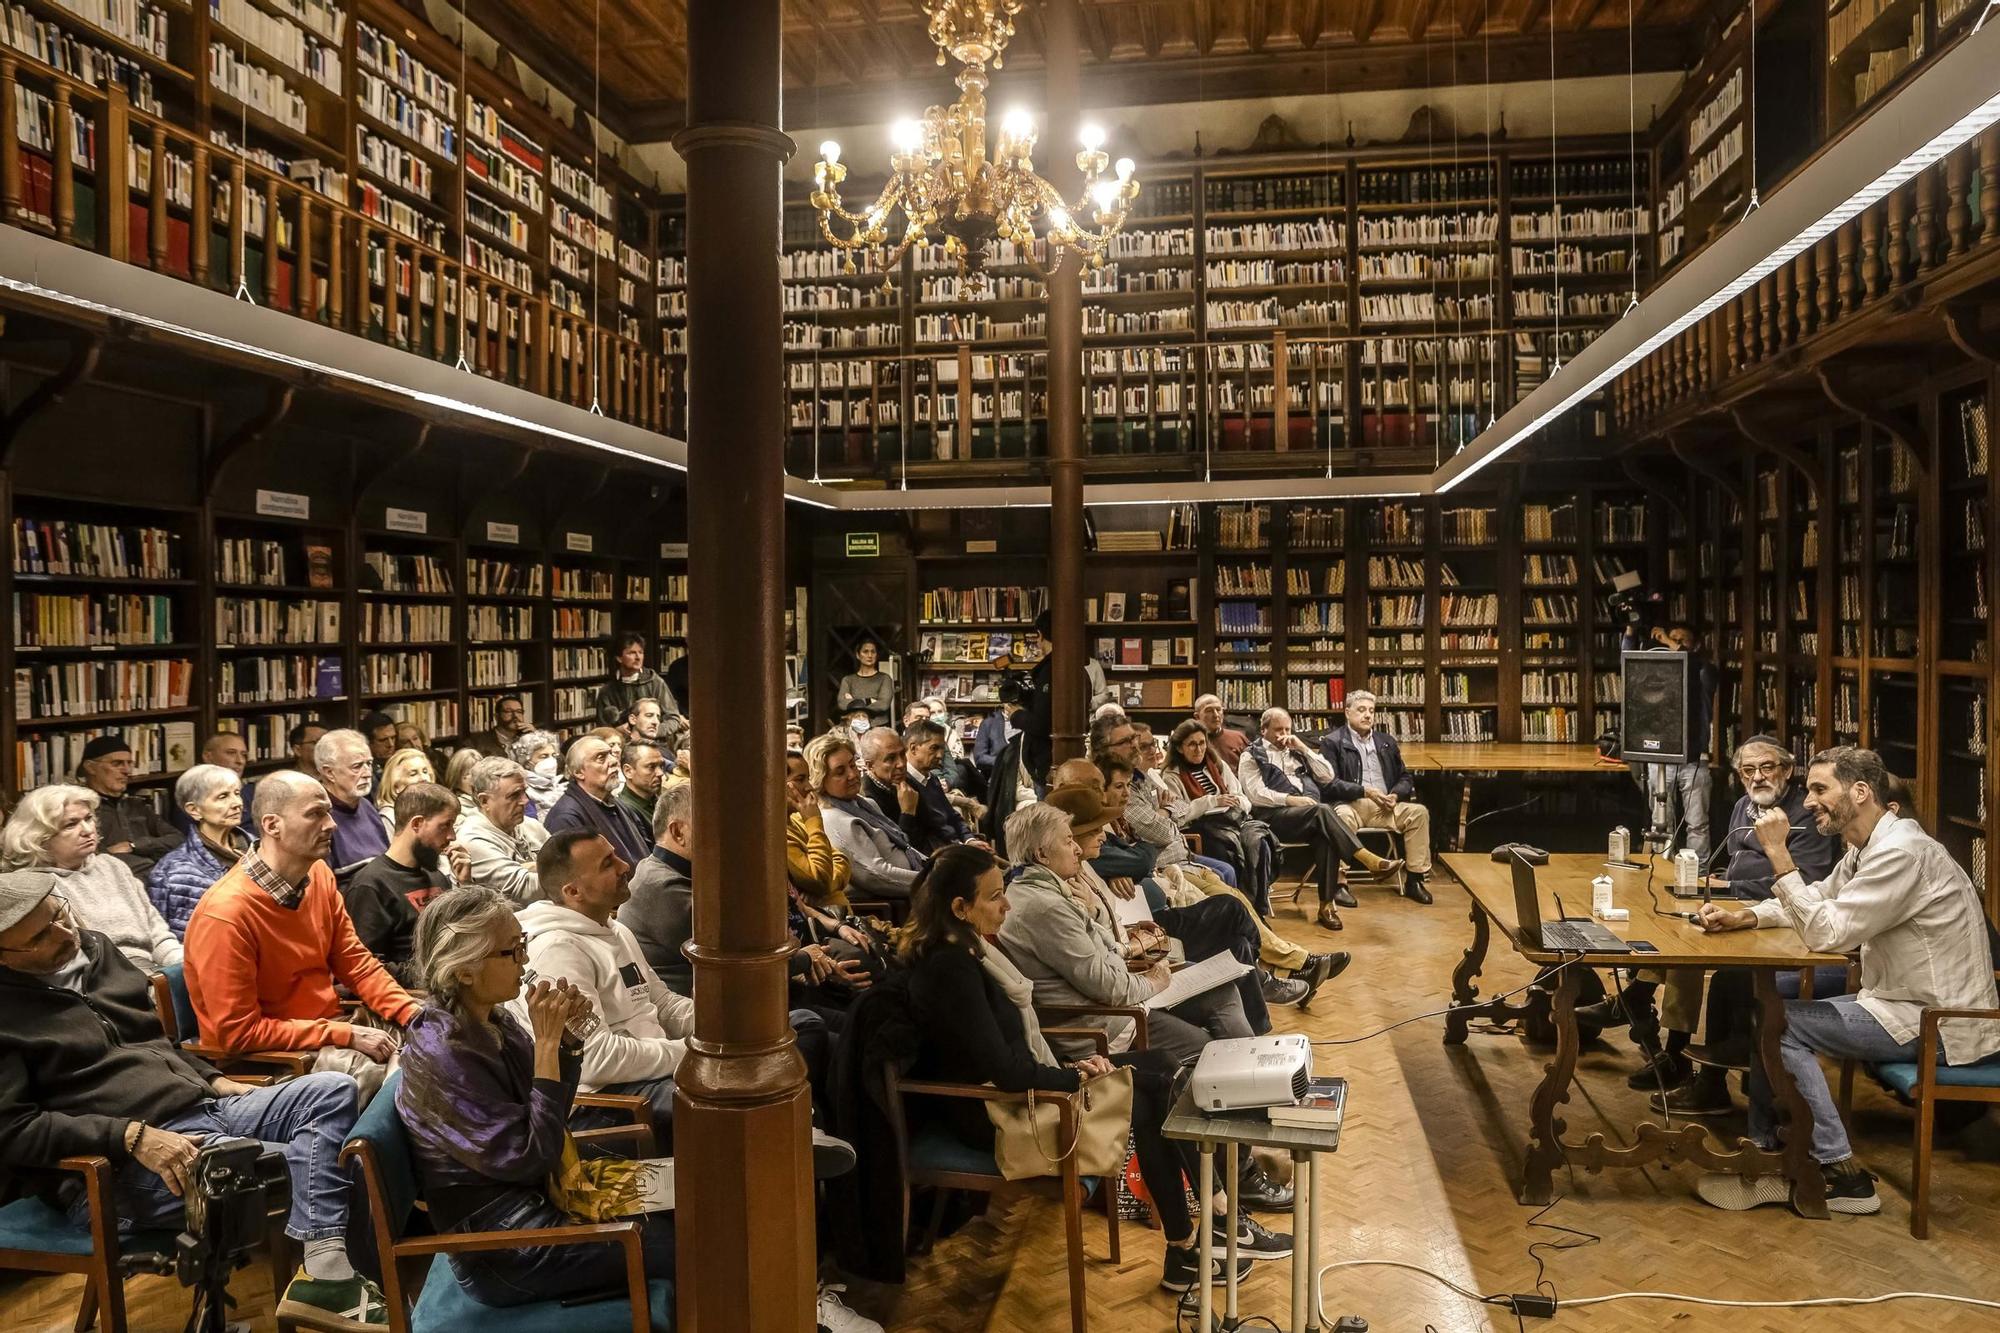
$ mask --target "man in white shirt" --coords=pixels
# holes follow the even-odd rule
[[[1809,948],[1822,953],[1861,953],[1861,989],[1854,995],[1787,1001],[1780,1056],[1812,1113],[1812,1153],[1826,1175],[1828,1209],[1842,1213],[1875,1213],[1880,1206],[1871,1176],[1857,1164],[1817,1057],[1823,1055],[1877,1062],[1916,1061],[1924,1009],[1992,1009],[1999,1005],[1981,900],[1968,879],[1943,846],[1886,808],[1881,795],[1891,779],[1878,754],[1858,747],[1838,747],[1815,754],[1807,774],[1805,808],[1820,834],[1840,836],[1845,854],[1824,881],[1806,885],[1789,851],[1791,817],[1780,806],[1763,811],[1753,827],[1775,874],[1774,898],[1741,910],[1707,902],[1700,911],[1701,924],[1710,931],[1792,925]],[[1951,1019],[1938,1026],[1943,1061],[1954,1066],[1978,1062],[2000,1052],[2000,1019]],[[1697,1182],[1699,1196],[1714,1206],[1735,1210],[1788,1199],[1784,1180],[1709,1174]],[[1751,1137],[1767,1147],[1776,1147],[1776,1125],[1768,1076],[1753,1062],[1749,1084]]]
[[[1321,902],[1317,921],[1324,929],[1342,928],[1335,906],[1354,908],[1355,900],[1337,876],[1342,862],[1373,874],[1392,873],[1402,865],[1367,851],[1321,796],[1323,788],[1334,780],[1334,769],[1324,757],[1293,733],[1290,713],[1274,706],[1260,716],[1260,738],[1246,747],[1238,764],[1238,780],[1255,811],[1285,842],[1308,844],[1314,853]]]
[[[526,817],[526,775],[521,766],[510,759],[489,756],[474,763],[467,781],[477,812],[461,819],[457,832],[459,843],[467,849],[470,869],[466,882],[496,890],[521,907],[537,900],[539,893],[535,861],[549,834],[540,821]]]
[[[1414,780],[1403,763],[1397,739],[1375,728],[1376,698],[1370,691],[1358,690],[1346,695],[1346,724],[1325,734],[1319,748],[1336,773],[1327,793],[1336,803],[1336,813],[1352,831],[1365,827],[1395,830],[1403,839],[1407,863],[1402,895],[1426,906],[1434,901],[1424,882],[1431,869],[1428,808],[1414,799]]]

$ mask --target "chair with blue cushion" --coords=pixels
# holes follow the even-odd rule
[[[222,1073],[241,1082],[264,1083],[279,1077],[312,1073],[315,1052],[284,1050],[231,1053],[203,1045],[195,1035],[199,1030],[182,964],[171,964],[151,978],[155,1010],[167,1039],[214,1066]]]
[[[1939,1062],[1939,1027],[1942,1020],[1963,1018],[2000,1019],[2000,1010],[1927,1008],[1922,1012],[1917,1060],[1869,1064],[1869,1073],[1890,1090],[1914,1102],[1917,1112],[1913,1159],[1911,1234],[1915,1239],[1929,1238],[1929,1188],[1937,1102],[2000,1104],[2000,1054],[1962,1067]],[[1844,1119],[1849,1119],[1856,1060],[1843,1061],[1840,1089],[1840,1108]]]
[[[123,1248],[112,1203],[113,1166],[104,1156],[79,1156],[62,1159],[57,1166],[82,1175],[89,1205],[89,1222],[81,1226],[37,1197],[22,1198],[0,1209],[0,1268],[47,1274],[82,1274],[86,1282],[75,1328],[80,1333],[101,1318],[104,1333],[125,1333],[127,1322],[120,1260]],[[132,1249],[172,1248],[172,1236],[159,1233],[133,1239]]]
[[[409,1236],[406,1230],[419,1198],[418,1182],[407,1135],[394,1104],[402,1073],[397,1070],[363,1112],[342,1152],[342,1162],[360,1169],[392,1333],[450,1333],[477,1328],[483,1333],[538,1333],[559,1328],[565,1333],[671,1333],[675,1297],[669,1281],[646,1282],[638,1224],[626,1221],[519,1230],[427,1236]],[[522,1247],[618,1244],[625,1254],[626,1296],[570,1305],[556,1300],[509,1307],[491,1307],[474,1300],[458,1283],[448,1263],[434,1262],[435,1256]]]

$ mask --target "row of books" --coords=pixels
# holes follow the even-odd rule
[[[467,636],[469,642],[481,642],[526,639],[533,637],[534,609],[530,606],[498,605],[475,605],[467,608]]]
[[[338,644],[341,640],[341,603],[330,600],[281,601],[267,598],[219,597],[216,602],[216,641],[220,646]]]
[[[559,647],[552,650],[551,670],[552,678],[557,681],[594,680],[602,678],[605,674],[604,651],[599,648]]]
[[[18,517],[13,522],[13,569],[16,574],[123,579],[177,579],[183,576],[182,540],[178,533],[156,526],[124,526]]]
[[[434,653],[415,651],[393,653],[367,653],[362,656],[360,677],[363,693],[374,694],[400,693],[436,688]]]
[[[467,557],[467,592],[475,596],[519,596],[538,597],[543,594],[545,567],[538,563],[526,563],[508,560]]]
[[[193,721],[88,727],[71,730],[43,731],[16,740],[14,760],[15,780],[22,790],[72,780],[87,744],[100,736],[117,735],[131,747],[134,777],[176,773],[197,762]]]
[[[466,657],[466,681],[469,687],[506,687],[518,684],[524,677],[521,652],[517,649],[484,649],[467,652]]]
[[[453,607],[442,605],[367,604],[362,607],[362,643],[405,643],[450,641],[453,637]]]
[[[598,570],[570,569],[554,565],[551,569],[552,595],[558,598],[611,601],[616,599],[615,579],[609,572]]]
[[[1046,607],[1046,588],[1014,586],[985,586],[961,589],[942,587],[926,590],[921,597],[920,619],[928,623],[1032,623]]]
[[[1296,565],[1288,565],[1286,573],[1287,593],[1294,597],[1316,595],[1339,596],[1344,594],[1346,585],[1344,561],[1337,561],[1326,566],[1322,572],[1319,587],[1313,587],[1312,570]]]
[[[978,632],[966,633],[927,631],[919,635],[918,654],[925,662],[942,665],[986,664],[1005,656],[1018,665],[1036,663],[1043,654],[1042,640],[1038,634],[1030,632],[1018,635],[1006,632]]]
[[[1185,666],[1192,667],[1196,664],[1193,635],[1155,637],[1149,640],[1137,636],[1096,638],[1094,650],[1097,659],[1107,667]]]
[[[99,594],[70,596],[15,593],[12,631],[17,648],[71,648],[156,645],[175,642],[173,598],[159,594]]]
[[[373,587],[384,591],[426,594],[449,595],[452,591],[451,575],[444,561],[428,555],[402,555],[384,552],[366,552],[364,562],[374,578]]]
[[[86,661],[19,667],[14,672],[15,717],[22,720],[157,710],[186,707],[194,666],[190,659],[142,658]]]
[[[247,657],[220,662],[217,675],[218,702],[223,705],[256,704],[338,699],[345,695],[342,658],[332,655],[312,656],[298,655],[277,657]]]
[[[552,609],[552,630],[554,638],[574,640],[586,639],[607,640],[613,631],[613,615],[608,611],[569,606],[557,606]]]

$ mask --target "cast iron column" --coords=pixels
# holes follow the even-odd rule
[[[781,0],[688,4],[688,126],[673,139],[688,172],[689,609],[703,636],[689,663],[695,766],[693,939],[695,1033],[678,1073],[674,1132],[682,1222],[678,1232],[679,1327],[687,1333],[793,1333],[813,1327],[815,1250],[808,1085],[788,1021],[782,752],[784,525],[781,444],[784,435],[780,273],[782,166],[794,146],[781,131]]]
[[[1089,649],[1084,620],[1083,562],[1084,524],[1081,444],[1082,336],[1081,263],[1071,255],[1048,284],[1047,311],[1049,356],[1048,395],[1051,510],[1050,603],[1057,654],[1052,667],[1052,762],[1082,756],[1086,726],[1084,656]],[[1079,142],[1079,28],[1077,0],[1045,0],[1047,115],[1043,172],[1066,198],[1075,198],[1082,181],[1072,162]]]

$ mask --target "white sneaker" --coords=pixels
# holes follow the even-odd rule
[[[828,1333],[883,1333],[882,1325],[848,1308],[837,1294],[845,1290],[844,1285],[822,1282],[819,1288],[817,1311],[817,1324]]]
[[[1790,1201],[1790,1185],[1782,1175],[1769,1174],[1751,1178],[1731,1173],[1712,1172],[1703,1174],[1696,1182],[1697,1196],[1712,1206],[1731,1211],[1744,1211],[1766,1204],[1784,1204]]]

